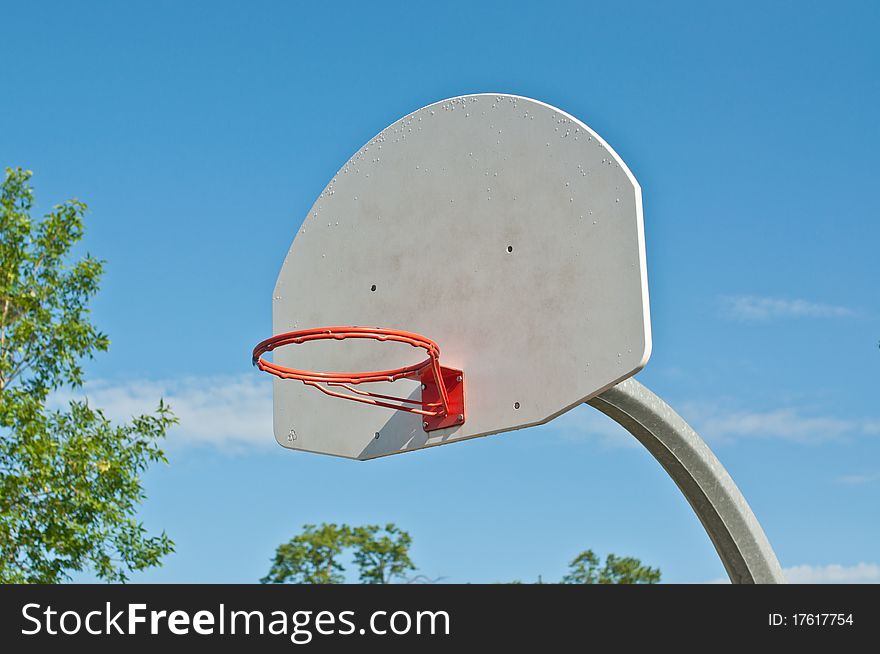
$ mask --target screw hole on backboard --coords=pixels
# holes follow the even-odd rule
[[[507,246],[507,251],[508,253],[512,253],[513,251],[513,246],[509,246],[511,245]]]
[[[513,408],[518,410],[520,408],[520,404],[519,402],[515,402],[513,406],[515,407]]]
[[[379,432],[375,432],[374,437],[375,439],[379,439],[380,438],[380,434]]]
[[[373,292],[375,292],[377,288],[378,287],[374,284],[373,284],[370,289]]]

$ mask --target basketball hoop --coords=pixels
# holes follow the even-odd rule
[[[332,397],[349,400],[416,414],[423,417],[423,430],[430,431],[463,424],[465,420],[463,371],[440,365],[440,348],[435,342],[418,334],[399,330],[367,327],[342,326],[306,329],[279,334],[262,341],[253,349],[252,362],[259,369],[282,379],[298,380]],[[284,346],[305,343],[318,340],[342,340],[347,339],[368,339],[398,342],[425,349],[428,353],[428,358],[418,363],[394,369],[363,372],[317,372],[286,367],[263,359],[262,355]],[[421,399],[417,400],[374,393],[353,388],[354,385],[377,382],[393,382],[400,379],[412,379],[421,382]],[[328,387],[342,387],[353,395],[335,391]]]

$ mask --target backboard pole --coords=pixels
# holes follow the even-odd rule
[[[656,458],[683,493],[702,523],[719,555],[732,583],[743,584],[764,584],[787,583],[774,551],[751,508],[728,473],[703,440],[669,405],[635,379],[630,378],[605,391],[587,402],[625,428]]]

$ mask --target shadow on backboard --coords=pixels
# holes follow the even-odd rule
[[[378,432],[379,436],[371,440],[358,456],[359,459],[370,459],[396,453],[425,447],[429,439],[433,441],[432,445],[445,443],[458,428],[443,429],[428,433],[423,430],[422,426],[423,416],[402,411],[393,411],[386,422]],[[417,385],[407,397],[413,400],[420,400],[421,392]]]

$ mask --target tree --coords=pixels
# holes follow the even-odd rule
[[[608,554],[604,566],[600,568],[600,558],[591,550],[586,550],[573,559],[569,565],[569,572],[563,578],[562,583],[567,584],[652,584],[660,582],[661,574],[659,569],[642,565],[641,560],[630,557],[618,557],[613,554]]]
[[[371,525],[355,528],[352,533],[352,542],[355,547],[354,560],[359,569],[361,582],[369,584],[388,584],[397,579],[403,580],[405,572],[416,569],[409,556],[409,550],[412,540],[408,533],[389,523],[382,529],[376,525]]]
[[[261,579],[261,583],[332,584],[344,582],[344,569],[338,559],[351,541],[351,530],[348,526],[324,523],[319,526],[305,525],[302,533],[277,548],[273,563],[267,576]]]
[[[416,569],[409,556],[411,536],[391,523],[382,528],[375,525],[357,527],[323,523],[319,526],[305,525],[302,533],[277,548],[269,573],[260,583],[283,583],[320,584],[341,583],[345,581],[344,568],[339,559],[350,550],[362,583],[382,584],[405,579],[404,572]]]
[[[87,255],[70,263],[72,247],[82,239],[86,205],[74,199],[56,206],[40,220],[30,218],[34,200],[29,171],[7,168],[0,190],[0,582],[56,583],[70,578],[70,573],[89,569],[105,581],[125,581],[130,572],[159,565],[162,557],[173,551],[173,544],[164,532],[152,537],[136,519],[137,505],[146,498],[139,475],[152,463],[166,460],[159,443],[176,419],[161,400],[156,414],[134,417],[130,424],[115,425],[85,400],[70,401],[64,409],[53,408],[50,394],[63,388],[79,388],[83,383],[82,359],[108,349],[109,339],[89,322],[88,301],[97,293],[104,263]]]

